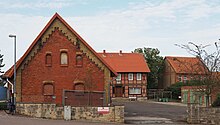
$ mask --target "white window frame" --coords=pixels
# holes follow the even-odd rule
[[[142,80],[142,74],[141,73],[138,73],[136,74],[137,80]]]
[[[121,74],[119,72],[118,75],[116,78],[117,81],[121,81]]]
[[[128,73],[128,80],[133,80],[133,73]],[[131,75],[131,76],[130,77],[130,75]]]
[[[118,75],[116,78],[116,83],[119,84],[121,83],[121,74],[119,72]]]
[[[187,76],[185,74],[183,80],[185,83],[187,80]]]
[[[142,92],[142,88],[140,87],[129,87],[129,95],[141,95],[142,94],[141,90]]]
[[[178,80],[179,82],[183,82],[182,77],[181,75],[178,75]]]
[[[190,80],[194,80],[194,77],[192,76],[191,75]]]
[[[68,65],[68,53],[66,51],[62,51],[60,54],[60,64],[63,65]]]

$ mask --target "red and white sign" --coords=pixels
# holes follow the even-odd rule
[[[109,112],[109,107],[98,107],[98,113],[103,114],[108,114]]]

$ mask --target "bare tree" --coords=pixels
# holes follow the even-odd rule
[[[88,93],[88,105],[92,106],[90,105],[92,105],[93,98],[92,100],[93,97],[91,96],[94,96],[94,92],[97,88],[97,86],[98,88],[97,83],[94,82],[93,77],[94,72],[95,73],[92,68],[90,64],[89,67],[88,65],[85,71],[85,75],[86,74],[84,79],[85,83],[84,82],[85,88],[86,91],[87,89]]]
[[[0,54],[0,74],[3,73],[5,73],[1,70],[2,66],[3,68],[5,64],[3,64],[3,56],[4,55]]]
[[[220,84],[220,80],[219,73],[218,73],[220,70],[220,43],[215,41],[214,46],[208,45],[201,45],[203,44],[198,45],[192,42],[187,43],[189,44],[175,45],[177,46],[183,49],[184,49],[192,55],[195,56],[201,60],[201,61],[205,66],[208,70],[203,70],[203,73],[198,73],[202,70],[198,70],[197,73],[199,78],[195,79],[200,83],[200,86],[197,87],[202,87],[197,89],[202,92],[204,92],[207,96],[206,95],[207,104],[205,105],[209,105],[210,104],[209,99],[210,96],[213,91],[215,91],[216,87]],[[208,52],[208,47],[213,47],[212,49],[212,53],[210,50]],[[203,74],[205,74],[205,77],[199,77]],[[194,70],[196,66],[192,66],[193,71]]]

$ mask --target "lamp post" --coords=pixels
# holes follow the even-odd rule
[[[14,38],[14,79],[13,94],[12,103],[14,114],[16,110],[16,108],[15,110],[16,104],[16,35],[14,35],[10,34],[9,36],[10,38]]]

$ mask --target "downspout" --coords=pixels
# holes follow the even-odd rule
[[[111,94],[110,89],[111,85],[110,85],[116,78],[117,77],[112,77],[112,80],[109,80],[108,83],[108,90],[109,102],[107,102],[108,104],[106,105],[110,106],[112,102],[111,98]]]
[[[12,93],[14,93],[14,86],[8,79],[7,77],[6,81],[12,86]]]

